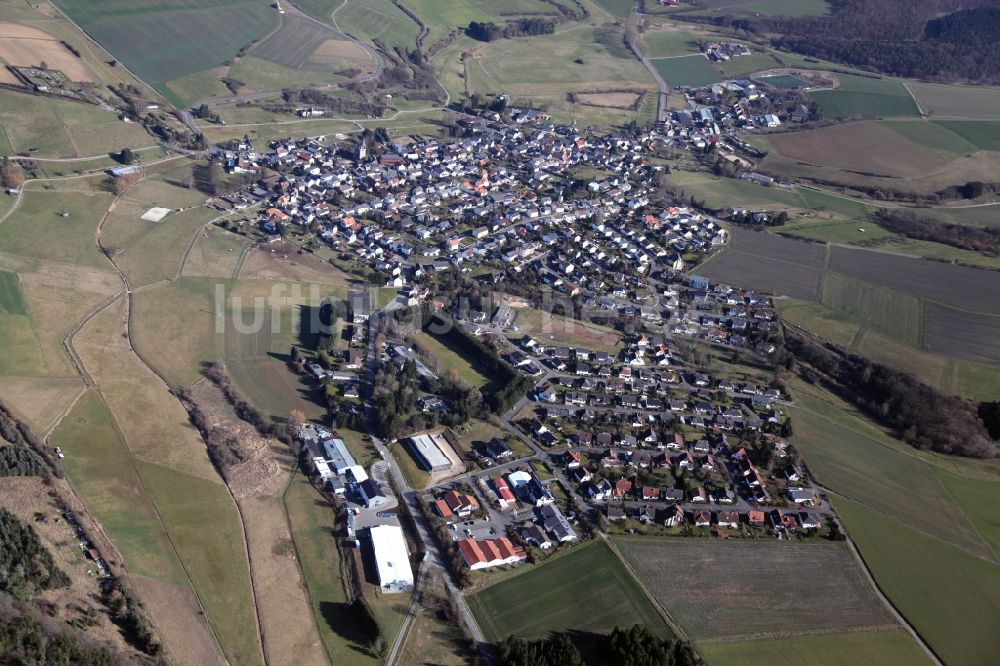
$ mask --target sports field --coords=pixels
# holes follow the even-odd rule
[[[723,77],[715,67],[703,55],[696,55],[668,58],[651,59],[651,62],[669,86],[694,87],[701,87],[721,81]]]
[[[832,90],[810,92],[809,94],[820,106],[826,118],[916,116],[920,114],[917,106],[907,89],[900,83],[886,79],[878,79],[842,74],[837,74],[841,84],[839,88]]]
[[[524,638],[541,638],[552,632],[575,630],[583,632],[608,633],[615,627],[627,627],[637,623],[645,625],[657,634],[669,636],[671,632],[653,606],[608,546],[599,540],[591,543],[574,547],[573,552],[541,564],[523,568],[524,572],[478,591],[466,597],[470,607],[488,641],[496,642],[512,634]]]
[[[945,663],[985,665],[995,663],[1000,644],[995,619],[1000,616],[1000,567],[994,562],[985,561],[947,544],[910,529],[900,523],[853,502],[834,498],[834,505],[883,591]]]
[[[18,279],[17,273],[9,271],[0,270],[0,314],[23,315],[28,314],[27,304],[21,291]]]
[[[913,666],[932,663],[926,654],[908,632],[902,630],[875,632],[860,632],[803,636],[791,638],[772,638],[754,641],[740,642],[699,643],[698,651],[712,666],[799,666],[806,663],[818,666],[840,666],[844,664],[878,664],[882,666]]]
[[[764,633],[804,633],[863,628],[883,628],[896,624],[866,581],[847,548],[840,544],[822,542],[795,544],[773,541],[713,540],[683,538],[615,537],[615,543],[645,584],[692,639],[751,637]]]
[[[176,104],[184,106],[196,100],[179,98],[169,81],[221,65],[276,25],[279,17],[276,9],[268,3],[251,0],[210,0],[193,4],[184,0],[126,0],[97,3],[87,0],[57,0],[56,4],[72,19],[139,77],[157,88]],[[218,30],[218,25],[226,25],[226,30]]]

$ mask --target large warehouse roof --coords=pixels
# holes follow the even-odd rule
[[[413,575],[409,560],[408,552],[401,528],[390,525],[379,525],[371,527],[369,531],[374,554],[379,582],[383,590],[390,591],[407,591],[413,588]]]

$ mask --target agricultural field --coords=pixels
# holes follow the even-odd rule
[[[927,116],[937,119],[947,119],[1000,120],[1000,87],[935,84],[911,81],[905,84],[916,99],[921,109]]]
[[[186,259],[182,272],[183,276],[226,278],[234,277],[240,267],[244,252],[249,244],[245,237],[229,232],[217,226],[213,225],[206,228],[197,239]]]
[[[802,636],[790,638],[772,638],[743,642],[700,643],[697,650],[712,666],[797,666],[806,662],[818,666],[839,666],[843,664],[879,664],[883,666],[913,666],[933,663],[909,633],[903,630],[875,632],[859,632]]]
[[[874,262],[871,252],[834,246],[830,248],[830,269],[847,276],[907,293],[956,308],[990,314],[1000,314],[1000,273],[889,254],[879,254]]]
[[[829,273],[824,281],[820,300],[821,304],[850,316],[864,325],[875,329],[913,347],[919,347],[922,339],[924,314],[922,302],[916,297],[847,278],[835,273]]]
[[[519,16],[555,15],[555,8],[542,0],[511,0],[501,3],[492,2],[488,0],[407,0],[406,6],[423,20],[430,30],[424,42],[426,48],[460,27],[464,29],[472,21],[501,23]]]
[[[491,379],[485,369],[473,360],[467,358],[449,346],[440,338],[431,335],[425,332],[419,332],[414,335],[415,339],[432,353],[441,363],[440,371],[444,374],[454,370],[460,379],[476,387],[483,387],[490,383]]]
[[[664,58],[682,56],[701,53],[697,42],[701,40],[710,39],[713,35],[676,29],[672,26],[666,26],[662,29],[651,29],[642,33],[641,38],[644,54],[650,58]]]
[[[45,433],[54,425],[56,421],[84,389],[83,380],[73,377],[8,376],[0,376],[0,401],[22,420],[26,421],[37,434]],[[0,334],[0,339],[6,340],[6,334]]]
[[[28,190],[23,194],[20,205],[0,226],[0,251],[25,257],[103,269],[110,268],[106,258],[98,249],[94,241],[97,226],[112,200],[111,194],[102,193],[90,194],[68,191],[44,191]]]
[[[872,426],[852,409],[821,389],[796,382],[794,386],[796,407],[793,417],[795,425],[794,443],[805,458],[817,480],[837,496],[863,501],[866,505],[915,529],[988,557],[990,552],[959,505],[937,480],[933,466],[911,453],[912,449]]]
[[[638,623],[645,625],[657,634],[670,636],[671,632],[654,607],[608,546],[600,541],[574,547],[574,551],[545,563],[523,568],[524,572],[480,590],[467,597],[469,605],[488,641],[499,641],[511,634],[525,638],[544,638],[551,632],[574,630],[582,632],[608,633],[616,626],[625,627]]]
[[[10,65],[21,66],[37,66],[44,61],[50,69],[59,70],[71,80],[77,82],[100,82],[100,78],[81,58],[77,58],[69,49],[54,36],[37,28],[16,23],[0,22],[0,61]]]
[[[140,78],[155,87],[176,105],[185,106],[198,101],[193,97],[181,98],[171,86],[171,81],[221,65],[277,25],[279,14],[270,4],[251,0],[210,0],[194,6],[184,0],[130,0],[114,3],[95,3],[88,0],[57,0],[56,4],[76,23]],[[227,30],[219,31],[217,25],[225,25]]]
[[[0,154],[11,155],[37,148],[37,157],[65,157],[90,156],[128,147],[133,149],[152,145],[154,141],[139,125],[122,123],[116,115],[93,106],[49,97],[31,95],[0,88]]]
[[[420,32],[420,26],[390,0],[352,0],[344,4],[331,0],[307,0],[298,4],[305,11],[326,20],[334,9],[338,10],[335,16],[337,24],[346,32],[360,39],[377,40],[385,44],[390,48],[400,47],[413,50]]]
[[[976,148],[983,150],[1000,151],[1000,121],[993,122],[987,121],[951,121],[939,120],[931,124],[941,127],[956,135]],[[1000,94],[997,99],[1000,101]]]
[[[908,89],[902,83],[882,78],[872,78],[843,74],[838,74],[840,85],[837,89],[811,92],[808,94],[819,104],[826,118],[918,116],[920,112]]]
[[[980,536],[990,549],[994,560],[1000,560],[1000,515],[997,504],[993,499],[1000,488],[1000,484],[995,480],[975,479],[938,469],[935,472],[947,491],[959,503]]]
[[[621,18],[625,18],[634,11],[635,3],[631,0],[594,0],[595,4],[614,16]]]
[[[881,126],[889,128],[912,143],[944,160],[949,161],[973,153],[978,148],[973,142],[967,141],[961,132],[955,130],[944,123],[921,120],[891,120],[878,122]],[[956,123],[962,127],[967,123]]]
[[[722,74],[703,55],[696,55],[654,59],[650,61],[670,87],[700,87],[712,84],[723,80]]]
[[[833,503],[879,585],[895,606],[946,664],[992,664],[1000,647],[1000,635],[996,630],[995,618],[1000,616],[1000,569],[995,562],[984,560],[938,540],[919,533],[894,520],[851,501],[834,498]]]
[[[182,278],[174,282],[138,292],[133,295],[133,345],[144,360],[160,374],[171,387],[186,387],[198,380],[204,364],[221,358],[221,340],[215,329],[214,280]]]
[[[962,311],[935,303],[929,303],[927,307],[926,326],[923,346],[929,351],[976,361],[1000,362],[1000,314],[987,314]]]
[[[22,293],[19,282],[17,273],[15,272],[0,270],[0,314],[19,315],[24,315],[28,314],[27,304]]]
[[[621,27],[608,24],[601,26],[581,26],[542,36],[497,41],[475,47],[473,56],[464,63],[469,79],[463,83],[479,94],[495,94],[504,92],[512,96],[512,104],[522,100],[536,100],[550,106],[550,113],[572,113],[572,106],[566,103],[568,93],[592,93],[604,91],[639,90],[655,90],[655,85],[648,73],[622,43],[623,31]],[[443,65],[459,54],[446,48],[434,58]],[[468,47],[479,43],[468,40]],[[445,74],[445,84],[451,86]]]
[[[762,186],[745,180],[716,177],[706,172],[686,171],[676,171],[668,176],[668,182],[681,189],[686,196],[694,196],[696,200],[711,208],[723,208],[733,206],[743,206],[766,210],[778,210],[803,207],[802,199],[795,190]]]
[[[311,376],[295,374],[284,361],[272,357],[263,360],[243,362],[231,362],[227,364],[227,369],[237,387],[249,401],[273,418],[286,419],[292,410],[302,411],[308,419],[322,420],[328,412],[318,389]]]
[[[884,125],[872,122],[861,122],[835,125],[821,129],[770,135],[768,141],[780,155],[788,159],[844,170],[895,177],[916,176],[943,164],[936,156]]]
[[[52,435],[51,442],[62,447],[67,456],[63,463],[69,478],[92,514],[100,523],[127,564],[131,581],[137,586],[158,630],[167,642],[174,657],[195,663],[216,663],[221,657],[219,647],[170,538],[168,531],[149,496],[124,444],[113,427],[109,415],[92,392],[83,398]]]
[[[703,539],[616,537],[615,543],[649,589],[694,640],[744,637],[749,638],[762,633],[774,634],[819,633],[850,629],[892,627],[895,623],[863,576],[848,549],[843,544],[827,543],[796,544],[773,541],[707,541]]]

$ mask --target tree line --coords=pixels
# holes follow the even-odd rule
[[[21,521],[17,516],[0,507],[0,575],[0,591],[22,600],[32,599],[44,591],[67,587],[70,585],[70,579],[55,563],[51,553],[44,547],[34,527]]]
[[[991,254],[1000,254],[1000,230],[988,227],[980,227],[944,222],[927,215],[921,215],[911,210],[883,209],[876,213],[876,220],[879,225],[889,230],[913,239],[935,242],[966,250]]]
[[[50,473],[60,479],[64,474],[61,466],[53,454],[51,448],[36,435],[27,424],[15,418],[4,405],[0,402],[0,439],[11,444],[19,452],[5,452],[6,459],[13,467],[8,468],[12,473],[2,475],[17,475],[17,470],[39,470],[30,474],[22,473],[18,475],[38,475],[46,479]],[[42,463],[40,467],[36,462]]]
[[[511,636],[497,644],[497,661],[500,666],[582,666],[586,663],[613,664],[617,666],[695,666],[703,662],[689,642],[661,637],[652,632],[644,626],[637,624],[625,629],[617,627],[609,634],[600,638],[588,653],[586,661],[576,645],[567,633],[556,633],[547,638],[530,641]]]
[[[785,347],[795,361],[800,376],[813,383],[822,382],[843,398],[856,404],[880,423],[897,431],[905,443],[919,449],[975,458],[990,458],[996,455],[997,443],[992,439],[979,415],[979,406],[971,401],[935,388],[917,378],[830,344],[823,345],[790,327],[785,325]]]
[[[489,42],[500,39],[527,36],[532,36],[552,34],[556,24],[553,20],[534,17],[535,18],[524,18],[501,25],[491,22],[481,22],[473,21],[469,23],[466,32],[472,38],[480,41]]]

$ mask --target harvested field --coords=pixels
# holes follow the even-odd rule
[[[900,177],[914,176],[939,166],[941,162],[933,155],[885,126],[872,122],[861,122],[836,125],[824,129],[769,135],[769,141],[782,156],[803,162],[864,173],[874,173],[885,176]]]
[[[965,267],[882,253],[875,254],[869,251],[833,246],[830,250],[830,269],[847,276],[921,297],[942,304],[976,312],[1000,314],[1000,272]]]
[[[772,541],[746,542],[733,540],[716,542],[699,539],[616,537],[614,541],[645,584],[693,639],[749,637],[767,633],[822,632],[854,628],[887,627],[895,624],[870,587],[845,546],[831,543],[795,544]]]
[[[925,327],[924,346],[929,351],[971,360],[993,362],[1000,361],[1000,315],[991,315],[965,312],[933,303],[928,303]]]
[[[23,315],[28,314],[28,308],[20,287],[17,273],[9,271],[0,270],[0,314],[4,314]]]
[[[101,80],[82,59],[75,57],[63,43],[47,32],[24,25],[0,21],[0,61],[17,66],[38,66],[43,62],[51,69],[61,70],[70,80],[78,82],[86,81],[97,82]]]
[[[835,273],[829,273],[824,281],[820,303],[841,312],[848,314],[864,325],[869,326],[913,347],[919,347],[922,335],[924,314],[921,300],[909,294],[897,292],[841,276]]]
[[[882,666],[914,666],[918,664],[928,665],[932,663],[916,641],[904,630],[815,635],[742,642],[724,642],[698,645],[698,651],[712,666],[798,666],[806,663],[816,666],[840,666],[844,664],[878,664]]]
[[[585,545],[575,546],[572,552],[541,564],[524,568],[524,572],[478,591],[466,597],[470,607],[488,641],[496,642],[510,635],[525,638],[538,638],[548,636],[550,632],[573,630],[583,632],[608,633],[616,626],[626,627],[638,623],[645,625],[657,635],[670,636],[670,630],[631,576],[608,546],[599,540]]]
[[[716,282],[748,288],[777,295],[781,295],[808,300],[815,300],[819,297],[822,273],[820,268],[774,259],[764,258],[737,250],[731,250],[725,252],[698,268],[696,272]]]

